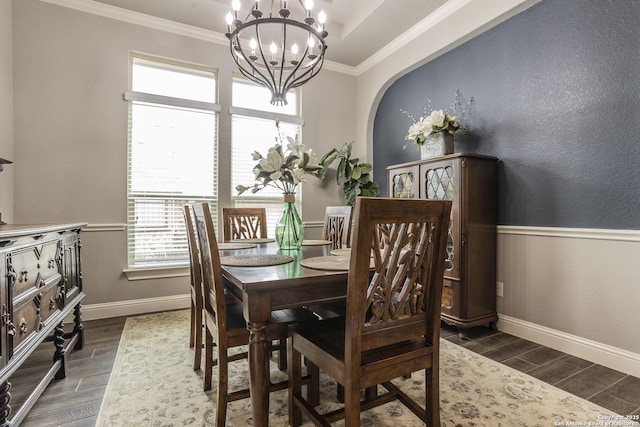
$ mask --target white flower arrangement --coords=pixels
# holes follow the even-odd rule
[[[295,140],[287,135],[287,152],[283,151],[284,139],[279,127],[280,122],[276,121],[277,134],[276,143],[273,147],[269,148],[266,157],[257,151],[252,152],[252,158],[258,162],[253,169],[256,183],[250,186],[237,185],[236,189],[239,195],[250,189],[253,194],[268,186],[279,189],[286,194],[294,193],[298,184],[307,181],[306,175],[317,176],[322,168],[318,165],[316,157],[312,150],[300,142],[297,134]]]
[[[431,100],[428,98],[428,104],[424,110],[425,115],[416,120],[414,116],[402,109],[400,111],[412,120],[413,124],[409,128],[404,140],[410,140],[414,141],[418,149],[426,140],[427,136],[433,133],[444,132],[449,133],[454,136],[459,129],[466,133],[466,128],[462,127],[456,114],[457,106],[460,102],[460,98],[459,91],[456,91],[454,100],[449,108],[445,110],[431,110]],[[461,116],[465,113],[471,105],[473,98],[470,100],[462,111]],[[402,147],[406,150],[406,144]]]

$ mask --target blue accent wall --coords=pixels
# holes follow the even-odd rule
[[[640,0],[544,0],[532,7],[400,78],[385,92],[377,111],[374,125],[373,146],[374,175],[386,195],[387,189],[386,166],[420,159],[413,142],[403,140],[412,121],[399,111],[403,108],[417,117],[421,116],[429,97],[433,108],[448,108],[457,88],[464,99],[474,98],[466,122],[469,132],[458,137],[454,151],[479,153],[499,157],[499,224],[508,225],[617,229],[640,229]]]

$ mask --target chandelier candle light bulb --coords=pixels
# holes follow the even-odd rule
[[[323,31],[325,30],[326,16],[326,15],[323,9],[319,14],[318,17],[318,21],[320,25],[320,29]]]
[[[277,47],[275,43],[276,42],[272,42],[270,46],[270,51],[272,55],[270,63],[275,66],[277,63],[276,59]]]
[[[240,9],[241,5],[240,1],[238,0],[232,0],[232,8],[234,11],[234,18],[235,18],[233,22],[234,25],[238,25],[238,23],[242,23],[241,22],[238,17],[238,13]]]
[[[258,59],[258,58],[255,53],[256,51],[257,46],[257,42],[256,40],[252,38],[250,42],[251,56],[250,54],[249,58],[254,61]]]

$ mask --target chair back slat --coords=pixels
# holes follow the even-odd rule
[[[425,336],[429,345],[439,336],[439,323],[447,232],[451,207],[451,201],[416,200],[376,198],[357,198],[356,217],[349,275],[347,302],[347,320],[345,341],[346,355],[356,358],[363,351]],[[370,271],[371,253],[373,261],[373,272]]]
[[[204,309],[214,313],[217,328],[216,332],[217,334],[216,341],[221,348],[227,348],[227,337],[226,333],[227,329],[226,320],[227,320],[224,289],[221,265],[215,231],[209,205],[206,203],[200,203],[193,206],[195,224],[200,245],[201,260],[202,268],[202,279],[204,298]]]
[[[184,210],[185,226],[187,233],[187,238],[190,263],[190,276],[192,292],[194,293],[195,297],[202,301],[202,297],[203,293],[202,288],[202,276],[199,245],[198,245],[193,215],[193,207],[190,205],[185,205]]]
[[[267,237],[266,208],[223,208],[223,221],[224,241],[228,242],[232,240],[242,239],[263,238]]]
[[[350,246],[351,233],[351,220],[352,206],[328,206],[325,211],[325,218],[323,226],[322,239],[332,241],[331,245],[332,249],[345,248]]]

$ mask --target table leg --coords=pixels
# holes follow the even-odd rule
[[[266,322],[248,322],[247,326],[250,333],[249,340],[248,358],[250,375],[249,377],[252,412],[255,427],[259,427],[268,426],[269,404],[269,391],[270,377],[269,364],[268,343],[266,337]]]

